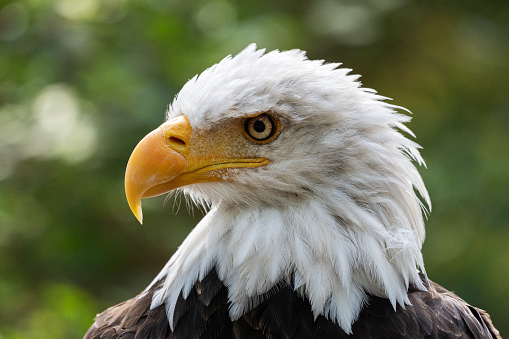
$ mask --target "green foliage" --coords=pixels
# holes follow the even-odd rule
[[[423,2],[404,0],[335,1],[331,0],[297,1],[248,0],[241,3],[225,0],[198,1],[114,0],[51,0],[2,1],[0,9],[0,338],[80,338],[91,324],[96,313],[141,291],[161,268],[202,214],[189,217],[184,205],[176,216],[180,200],[157,198],[144,202],[145,226],[140,227],[128,209],[123,193],[123,173],[129,154],[139,140],[163,121],[165,108],[185,81],[228,54],[235,54],[252,41],[268,49],[307,49],[309,57],[341,62],[363,76],[363,82],[415,113],[410,127],[416,133],[429,169],[421,171],[433,199],[433,211],[427,224],[428,237],[424,247],[425,264],[430,277],[479,307],[487,309],[502,333],[508,334],[509,296],[509,194],[509,86],[509,2],[478,3],[469,1]]]

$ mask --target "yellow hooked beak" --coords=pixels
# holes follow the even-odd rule
[[[133,151],[128,162],[125,175],[125,190],[128,203],[133,213],[140,223],[142,223],[142,216],[141,199],[161,195],[177,188],[191,184],[226,180],[227,176],[219,170],[229,168],[256,167],[265,165],[270,161],[264,158],[244,158],[236,156],[229,156],[225,153],[238,154],[241,150],[231,151],[236,145],[227,144],[229,140],[227,136],[216,138],[213,144],[204,138],[204,134],[194,133],[192,128],[186,116],[180,116],[164,123],[141,140]]]

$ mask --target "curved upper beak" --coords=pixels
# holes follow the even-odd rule
[[[178,152],[178,149],[185,149],[189,142],[192,130],[186,117],[182,116],[165,123],[151,132],[141,140],[133,151],[128,162],[125,174],[125,191],[128,203],[134,215],[142,224],[142,216],[141,199],[146,197],[155,196],[167,192],[163,187],[165,183],[169,182],[185,170],[187,164],[187,160],[183,152]],[[171,147],[172,143],[180,147]]]
[[[217,145],[209,145],[203,137],[197,136],[193,147],[192,143],[193,130],[186,116],[182,115],[166,122],[151,132],[140,141],[133,151],[128,162],[125,174],[125,191],[128,203],[135,216],[141,224],[143,219],[141,204],[141,199],[160,195],[182,186],[197,183],[226,180],[217,171],[224,168],[241,167],[256,167],[268,164],[268,160],[264,158],[229,158],[226,154],[221,154],[227,140],[216,140]]]

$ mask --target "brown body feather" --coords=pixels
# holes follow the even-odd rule
[[[153,285],[147,293],[133,298],[108,309],[97,316],[94,324],[85,335],[85,339],[114,338],[152,339],[175,338],[240,338],[244,339],[255,338],[421,338],[502,338],[494,327],[489,316],[485,311],[471,306],[453,293],[434,283],[423,280],[428,290],[424,292],[411,289],[408,295],[412,304],[403,309],[399,306],[394,311],[389,300],[372,296],[361,312],[359,317],[352,327],[353,334],[347,335],[338,325],[322,316],[314,318],[308,301],[300,297],[291,286],[283,285],[274,287],[269,293],[270,297],[237,320],[233,321],[229,318],[228,309],[227,290],[213,269],[201,282],[197,282],[186,301],[181,296],[177,302],[174,316],[175,330],[171,332],[164,305],[150,310],[153,292],[158,289],[163,281]]]

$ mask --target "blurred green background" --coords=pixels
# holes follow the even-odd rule
[[[433,200],[433,211],[427,223],[427,240],[423,249],[428,275],[475,305],[488,310],[502,334],[509,334],[509,193],[509,1],[437,1],[383,0],[344,1],[322,0],[250,0],[239,3],[226,0],[199,1],[179,0],[30,0],[10,2],[0,1],[0,338],[81,338],[97,312],[137,294],[151,281],[202,215],[198,210],[191,217],[185,208],[163,197],[144,201],[145,224],[141,227],[130,212],[123,194],[124,167],[134,146],[145,134],[163,122],[165,108],[185,81],[229,54],[235,54],[252,42],[268,49],[306,49],[310,58],[340,61],[362,76],[363,85],[373,88],[414,112],[410,128],[416,133],[429,169],[420,169]]]

